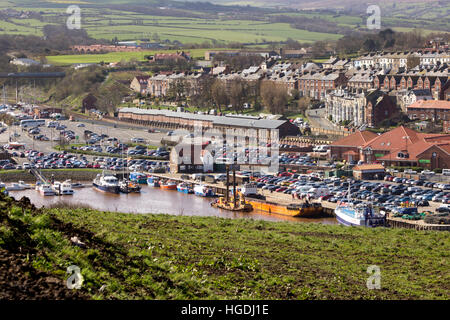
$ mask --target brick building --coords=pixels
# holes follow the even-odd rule
[[[438,100],[420,100],[406,107],[408,117],[414,120],[418,119],[423,120],[430,120],[434,121],[443,120],[450,120],[450,101]]]
[[[347,85],[348,79],[343,72],[336,72],[328,71],[317,73],[313,71],[300,77],[298,81],[298,89],[301,95],[310,97],[316,99],[321,99],[325,98],[326,93],[336,89],[336,88]]]
[[[377,134],[369,131],[357,131],[357,132],[339,140],[334,142],[330,146],[330,155],[331,159],[337,160],[341,161],[344,160],[348,162],[353,161],[360,161],[360,155],[359,148],[371,140],[378,136]]]

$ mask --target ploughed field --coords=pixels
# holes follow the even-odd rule
[[[18,201],[2,195],[0,199],[0,259],[11,263],[0,263],[0,298],[9,298],[144,299],[450,299],[449,267],[450,239],[447,232],[422,232],[400,229],[371,229],[324,225],[281,222],[277,223],[251,220],[159,215],[140,215],[100,212],[87,208],[56,208],[36,210],[26,198]],[[73,291],[65,288],[66,268],[72,265],[79,266],[84,279],[81,290]],[[381,289],[367,289],[368,266],[377,265],[381,271]],[[85,245],[74,246],[70,239],[75,236]]]

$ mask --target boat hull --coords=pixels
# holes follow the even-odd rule
[[[299,209],[291,210],[287,206],[268,202],[262,200],[252,199],[246,199],[252,206],[254,210],[258,210],[267,212],[277,214],[294,217],[310,218],[321,217],[323,214],[323,209],[320,207],[312,207],[304,209]]]
[[[190,189],[188,188],[177,188],[177,191],[185,194],[190,194],[194,192]]]
[[[99,191],[109,193],[118,194],[120,193],[120,189],[119,186],[104,186],[98,185],[98,184],[94,182],[93,185],[94,189],[95,189]]]
[[[345,213],[342,209],[337,208],[335,211],[336,218],[338,222],[342,225],[347,226],[370,227],[376,227],[385,226],[385,218],[379,217],[374,217],[366,219],[362,219],[354,218]]]
[[[177,186],[175,185],[161,185],[160,188],[164,190],[176,190],[177,188]]]
[[[147,182],[148,186],[158,188],[160,187],[160,182],[157,180],[152,179],[154,178],[150,178],[146,180],[148,181]]]

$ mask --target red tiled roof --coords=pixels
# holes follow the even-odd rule
[[[331,146],[351,146],[358,147],[363,145],[372,139],[378,136],[377,134],[370,131],[357,131],[357,132],[332,143]]]
[[[404,147],[416,143],[421,140],[417,132],[404,126],[400,126],[392,130],[381,135],[376,137],[363,145],[363,148],[367,148],[369,147],[374,150],[388,150],[406,148]]]
[[[450,101],[440,100],[419,100],[407,107],[408,109],[411,108],[431,109],[446,109],[450,110]]]

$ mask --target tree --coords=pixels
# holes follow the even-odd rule
[[[221,80],[217,79],[213,82],[213,83],[211,87],[211,95],[212,99],[219,110],[220,113],[221,111],[221,106],[222,106],[226,107],[230,102],[229,95],[227,94],[227,90],[226,86]]]
[[[303,116],[306,116],[306,111],[309,107],[311,104],[311,98],[307,97],[301,97],[298,102],[298,109]]]
[[[285,89],[280,85],[274,83],[274,82],[265,81],[261,83],[261,87],[260,92],[263,104],[270,113],[275,114],[284,114],[286,110],[285,109],[286,105],[288,101],[288,95]]]
[[[232,104],[236,112],[241,112],[247,96],[247,86],[245,82],[239,79],[235,79],[231,84],[229,90],[230,103]]]

